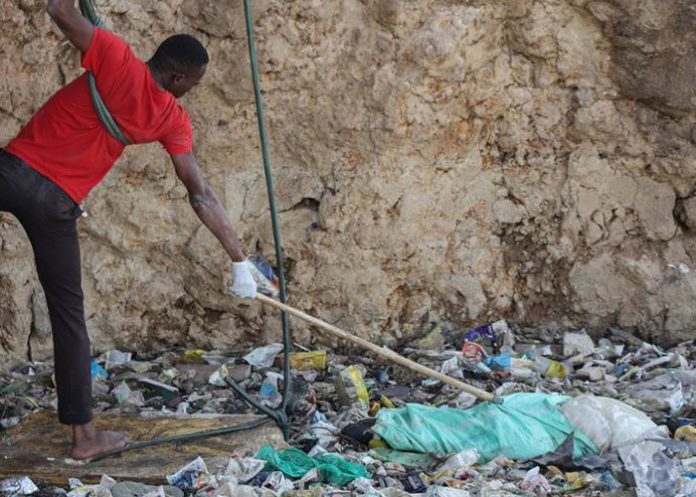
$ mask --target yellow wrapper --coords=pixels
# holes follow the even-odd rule
[[[546,378],[555,378],[563,380],[567,377],[568,373],[568,369],[561,363],[556,361],[552,361],[545,373]]]
[[[185,351],[184,351],[182,355],[178,358],[178,362],[182,363],[193,364],[201,364],[205,363],[203,358],[206,353],[206,351],[199,349],[190,349]]]
[[[289,356],[291,368],[298,370],[306,370],[311,369],[322,370],[326,368],[326,351],[311,351],[309,352],[295,352],[290,354]]]
[[[587,473],[581,472],[569,472],[565,474],[565,476],[569,490],[578,490],[586,486],[590,483],[592,479]]]
[[[342,404],[346,405],[350,405],[357,400],[369,409],[369,395],[360,370],[356,367],[352,365],[339,372],[336,384],[337,394]]]

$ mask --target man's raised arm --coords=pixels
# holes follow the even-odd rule
[[[187,190],[190,203],[199,218],[221,243],[233,262],[233,284],[230,290],[240,298],[255,298],[257,286],[235,232],[221,203],[203,176],[193,153],[170,155],[178,177],[184,184]]]
[[[240,262],[246,259],[234,230],[223,207],[214,192],[205,179],[193,154],[170,155],[178,177],[186,187],[190,204],[200,219],[219,240],[233,261]]]
[[[47,9],[48,13],[51,18],[75,47],[83,53],[87,51],[91,42],[94,30],[92,24],[76,9],[74,0],[49,0]]]

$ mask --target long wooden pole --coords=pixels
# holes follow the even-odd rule
[[[285,311],[306,321],[329,333],[349,341],[361,347],[371,351],[407,368],[426,376],[433,378],[460,389],[484,401],[497,402],[496,397],[492,394],[477,388],[406,358],[385,347],[381,347],[312,316],[290,306],[282,303],[258,292],[255,299],[264,303]]]

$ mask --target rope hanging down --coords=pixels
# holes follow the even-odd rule
[[[95,79],[93,73],[88,73],[88,80],[92,102],[98,116],[103,125],[111,135],[125,145],[130,145],[131,143],[125,136],[112,116],[102,99],[97,89]],[[104,24],[101,18],[97,16],[91,0],[80,0],[79,4],[82,15],[88,19],[95,27],[103,27]]]

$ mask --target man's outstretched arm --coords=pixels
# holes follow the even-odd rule
[[[92,24],[84,17],[80,13],[75,6],[75,0],[49,0],[47,9],[48,13],[51,18],[75,47],[83,53],[87,51],[91,42],[94,30]]]
[[[205,179],[193,154],[170,155],[178,177],[186,187],[190,204],[198,216],[208,229],[217,237],[232,260],[236,262],[245,261],[245,256],[235,232],[223,207],[214,192]]]

